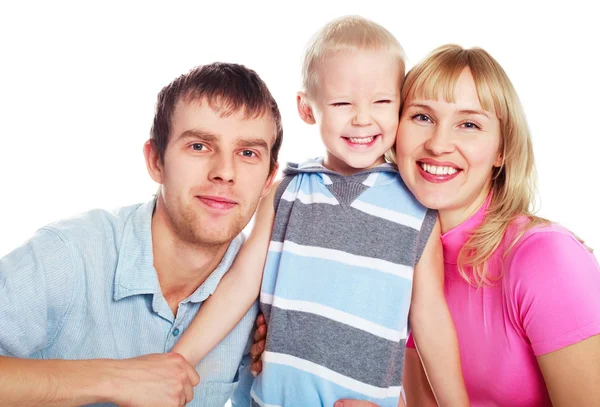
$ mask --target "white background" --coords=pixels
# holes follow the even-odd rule
[[[280,162],[297,161],[323,153],[315,128],[305,125],[297,116],[295,104],[303,46],[314,31],[330,19],[345,14],[360,14],[382,24],[397,36],[409,56],[409,68],[432,49],[447,42],[483,47],[498,59],[510,76],[524,104],[533,136],[540,181],[541,215],[564,224],[600,251],[600,222],[597,216],[598,177],[600,65],[598,59],[600,32],[597,12],[590,11],[586,1],[550,2],[468,1],[354,1],[238,2],[213,0],[209,2],[149,2],[103,1],[53,2],[1,1],[0,12],[0,256],[13,249],[42,225],[95,207],[110,208],[148,200],[156,189],[146,172],[141,148],[150,130],[156,93],[166,84],[195,65],[216,61],[240,62],[256,70],[269,85],[282,110],[285,135]]]

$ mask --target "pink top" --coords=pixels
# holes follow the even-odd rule
[[[517,231],[515,226],[525,221],[521,218],[509,228],[500,247],[489,262],[491,275],[499,275],[502,265],[505,272],[495,286],[478,289],[468,284],[459,274],[456,263],[459,251],[475,228],[483,221],[488,201],[480,210],[464,223],[442,235],[445,267],[445,295],[457,329],[463,373],[472,407],[495,406],[528,407],[552,406],[536,357],[565,347],[600,333],[600,266],[595,258],[570,232],[555,224],[533,228],[526,232],[504,260],[501,255],[511,243]],[[407,346],[415,347],[410,337]]]

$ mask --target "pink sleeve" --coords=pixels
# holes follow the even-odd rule
[[[600,333],[600,267],[594,256],[569,233],[549,227],[532,233],[521,242],[513,252],[509,280],[511,285],[512,305],[513,311],[531,345],[536,356],[555,351]]]
[[[412,334],[409,334],[406,344],[406,347],[409,348],[416,348],[414,342],[413,337],[412,339]]]

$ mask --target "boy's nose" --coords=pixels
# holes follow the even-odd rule
[[[371,124],[372,123],[372,119],[370,113],[367,109],[359,109],[361,110],[357,110],[353,120],[353,125],[358,126],[366,126]]]

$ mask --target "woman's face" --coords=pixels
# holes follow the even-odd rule
[[[437,100],[407,99],[404,104],[397,134],[396,153],[400,172],[405,183],[420,202],[427,207],[438,210],[443,233],[468,219],[483,203],[489,191],[493,166],[500,166],[502,160],[500,150],[501,133],[499,120],[494,112],[486,111],[481,106],[473,78],[469,68],[465,68],[457,81],[454,96],[454,103],[446,102],[441,94]]]

